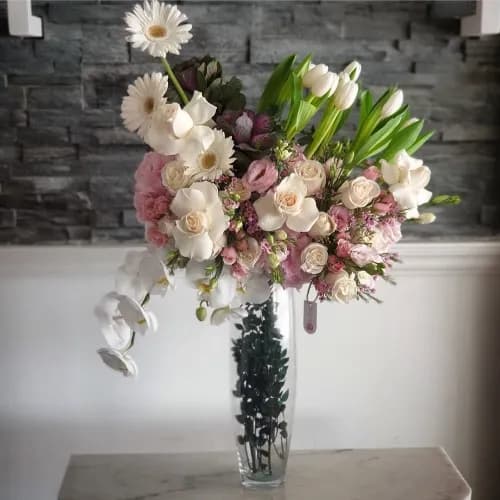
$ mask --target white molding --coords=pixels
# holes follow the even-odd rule
[[[40,17],[32,15],[32,9],[31,0],[7,0],[8,19],[9,31],[10,35],[22,37],[34,37],[41,38],[43,35],[43,29],[42,20]]]
[[[14,276],[25,277],[44,276],[62,273],[72,273],[77,277],[81,275],[90,275],[95,276],[112,273],[121,264],[123,257],[128,250],[145,248],[143,246],[115,245],[113,246],[8,246],[0,247],[0,276]],[[442,243],[412,242],[399,244],[397,248],[403,263],[395,265],[393,275],[398,276],[412,274],[440,275],[453,274],[500,274],[500,241],[485,241],[483,242],[450,242]]]
[[[497,0],[476,0],[476,12],[474,15],[463,17],[461,20],[461,36],[477,36],[500,33],[500,2]]]

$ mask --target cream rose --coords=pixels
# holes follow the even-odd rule
[[[175,240],[175,244],[182,256],[199,261],[206,260],[216,255],[220,248],[224,238],[224,232],[227,228],[229,223],[228,218],[224,213],[221,201],[218,195],[217,187],[212,182],[198,182],[187,188],[183,188],[178,191],[171,204],[170,209],[177,218],[172,233]]]
[[[361,176],[344,183],[339,190],[342,202],[346,208],[351,209],[361,208],[366,206],[375,198],[380,195],[380,187],[376,182],[368,179],[363,176]]]
[[[188,183],[188,178],[186,174],[186,168],[181,160],[174,160],[167,163],[163,168],[161,172],[162,184],[168,189],[175,192],[182,188],[186,187]]]
[[[254,205],[258,218],[259,226],[265,231],[275,231],[281,228],[285,224],[290,229],[297,232],[305,232],[309,231],[316,221],[319,214],[314,198],[306,197],[307,193],[307,187],[301,177],[293,173],[280,182],[274,193],[269,191],[262,197],[255,201]]]
[[[311,195],[316,193],[325,186],[326,180],[326,175],[324,166],[320,162],[313,160],[304,160],[297,165],[294,169],[295,173],[303,180],[307,188],[307,195]]]
[[[337,273],[329,273],[324,280],[332,287],[331,294],[332,300],[346,304],[357,296],[358,289],[354,278],[354,274],[350,274],[343,270]]]
[[[328,214],[324,212],[320,212],[317,220],[310,230],[309,235],[313,238],[320,238],[328,236],[334,232],[336,228],[336,223]]]
[[[327,262],[328,258],[328,251],[327,247],[319,243],[311,243],[303,249],[301,256],[301,269],[306,272],[310,274],[317,274],[321,273],[325,266]]]

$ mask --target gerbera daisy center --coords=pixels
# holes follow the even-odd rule
[[[155,99],[152,97],[147,97],[144,102],[144,110],[147,114],[151,114],[153,111],[155,107]]]
[[[167,34],[167,31],[165,27],[161,25],[152,25],[148,28],[147,32],[150,38],[165,38]]]
[[[216,166],[217,161],[217,157],[215,153],[211,152],[206,152],[201,156],[200,163],[202,168],[206,170],[210,170]]]

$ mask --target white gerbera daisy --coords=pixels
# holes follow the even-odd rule
[[[158,72],[157,73],[147,74],[136,79],[133,85],[128,85],[128,95],[123,98],[121,109],[121,114],[125,127],[132,132],[137,132],[140,137],[144,138],[152,124],[154,117],[160,113],[166,106],[167,102],[164,96],[168,88],[168,77]]]
[[[149,1],[145,0],[143,6],[137,4],[132,12],[126,14],[125,19],[127,26],[127,30],[132,34],[127,37],[127,41],[131,42],[133,47],[146,51],[154,57],[166,57],[167,53],[177,54],[178,56],[181,44],[188,42],[192,36],[190,32],[192,25],[183,22],[187,20],[187,16],[179,11],[177,7],[173,5],[160,3],[158,0]]]
[[[180,153],[187,167],[186,171],[186,175],[196,180],[215,180],[223,174],[232,175],[232,164],[235,160],[234,156],[233,141],[231,137],[226,137],[224,133],[220,130],[213,130],[213,140],[208,147],[196,150],[193,148],[188,148]]]

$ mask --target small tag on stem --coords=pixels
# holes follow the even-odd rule
[[[311,334],[315,333],[317,328],[317,303],[307,300],[304,301],[303,324],[304,329],[307,333]]]

